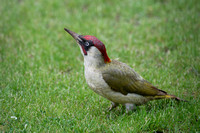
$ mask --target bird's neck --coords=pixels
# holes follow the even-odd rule
[[[105,65],[106,64],[103,55],[102,57],[102,53],[95,47],[91,47],[89,51],[87,51],[87,55],[84,55],[84,64],[85,68],[98,68]]]
[[[84,59],[84,64],[85,68],[98,68],[104,66],[106,64],[103,58],[101,57],[103,56],[100,56],[96,55],[98,56],[93,57],[95,56],[90,57],[92,56],[85,56]]]

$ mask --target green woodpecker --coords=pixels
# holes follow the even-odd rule
[[[126,108],[126,112],[129,112],[131,110],[136,109],[136,105],[141,105],[146,103],[149,101],[157,99],[170,99],[181,100],[177,97],[157,88],[150,83],[144,79],[130,67],[124,63],[120,62],[116,60],[111,60],[108,56],[104,44],[94,36],[86,35],[80,35],[65,28],[65,30],[75,39],[81,50],[81,52],[84,58],[85,76],[86,81],[89,86],[93,91],[111,101],[112,102],[110,110],[116,107],[120,104],[124,105]]]

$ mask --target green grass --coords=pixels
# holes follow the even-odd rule
[[[169,0],[116,0],[103,1],[75,0],[68,1],[32,0],[1,0],[0,9],[0,101],[0,131],[13,132],[121,132],[154,132],[158,131],[169,132],[200,132],[200,38],[200,21],[199,17],[200,11],[200,4],[199,0],[181,0],[177,1]],[[136,111],[129,114],[125,114],[125,109],[121,106],[108,113],[107,109],[110,105],[109,101],[94,93],[87,85],[84,78],[83,58],[77,45],[73,39],[64,31],[64,27],[83,35],[87,34],[97,36],[106,46],[108,54],[111,59],[118,58],[132,67],[147,80],[161,89],[189,101],[188,103],[166,100],[152,101],[145,105],[139,107]],[[12,116],[18,117],[16,120]]]

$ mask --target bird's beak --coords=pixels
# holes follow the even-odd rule
[[[68,29],[64,28],[64,30],[70,34],[77,42],[78,43],[82,42],[82,39],[79,37],[80,35],[76,33],[71,31]]]
[[[87,51],[85,49],[83,43],[84,45],[84,38],[81,38],[82,35],[80,35],[65,28],[63,29],[68,32],[76,41],[80,46],[82,49],[82,53],[83,51],[84,55],[87,55]]]

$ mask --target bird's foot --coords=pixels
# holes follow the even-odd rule
[[[111,108],[110,106],[109,111],[110,111],[120,105],[117,103],[112,102],[111,104]]]
[[[126,109],[126,113],[130,113],[129,112],[137,109],[136,105],[135,104],[127,103],[125,105]]]

